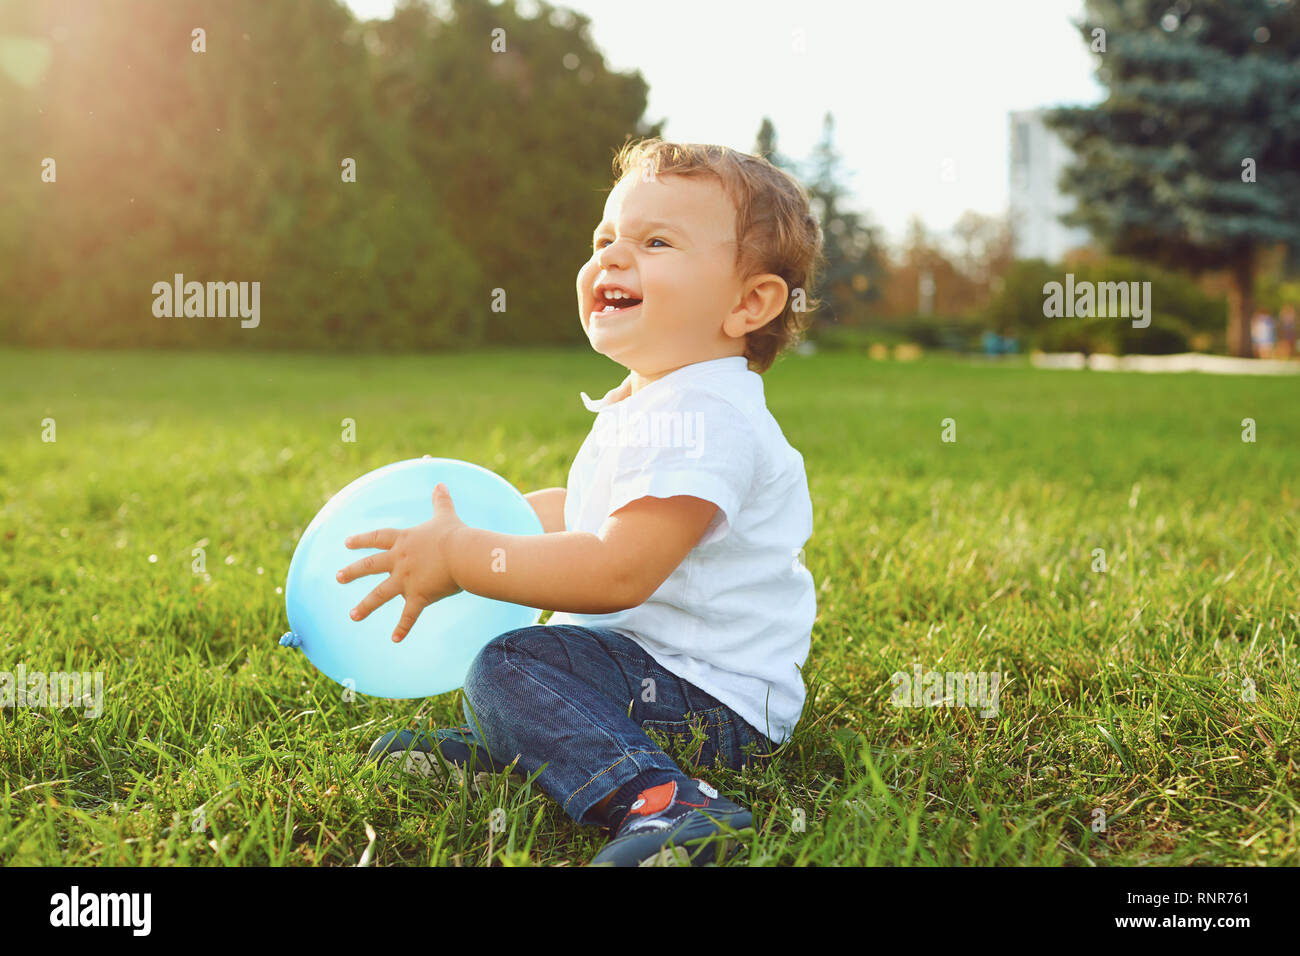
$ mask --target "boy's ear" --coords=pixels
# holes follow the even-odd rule
[[[786,305],[789,293],[786,281],[776,274],[762,274],[750,278],[745,284],[742,295],[737,305],[724,321],[723,330],[731,338],[740,338],[764,326],[779,314]]]

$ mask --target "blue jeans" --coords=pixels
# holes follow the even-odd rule
[[[472,662],[464,687],[464,710],[474,739],[484,745],[495,762],[506,764],[519,755],[516,771],[528,775],[542,767],[537,783],[578,823],[600,823],[590,811],[597,803],[644,771],[655,769],[684,773],[644,731],[651,729],[686,747],[693,740],[692,726],[702,727],[705,739],[687,754],[693,762],[705,767],[719,761],[731,770],[766,761],[776,748],[769,739],[712,696],[666,670],[635,642],[614,630],[566,625],[540,625],[508,631],[489,642]]]

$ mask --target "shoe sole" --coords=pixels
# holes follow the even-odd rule
[[[444,778],[448,776],[448,767],[452,772],[459,771],[462,775],[472,769],[473,773],[501,774],[505,767],[498,767],[490,757],[478,755],[477,750],[470,756],[458,760],[444,752],[442,748],[426,749],[409,741],[404,745],[392,746],[396,736],[385,735],[372,745],[366,759],[381,766],[393,763],[395,758],[401,759],[401,771],[415,776]],[[513,770],[509,775],[512,780],[523,781],[523,777]],[[443,743],[462,747],[466,746],[454,740],[444,740]]]
[[[693,811],[671,828],[623,838],[626,842],[613,841],[598,853],[590,865],[597,866],[650,866],[705,865],[727,860],[740,850],[741,844],[729,831],[740,833],[752,829],[752,814],[741,807],[734,810],[722,810],[712,813],[702,810]],[[689,850],[687,845],[708,840],[700,846]]]

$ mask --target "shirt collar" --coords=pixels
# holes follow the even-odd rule
[[[712,379],[748,371],[748,360],[743,356],[727,356],[721,358],[685,365],[648,384],[635,394],[639,395],[649,389],[656,388],[667,382],[672,382],[674,386],[679,386],[685,382],[705,378]],[[585,391],[580,393],[580,398],[588,411],[597,413],[619,402],[608,400],[610,395],[617,391],[617,387],[600,400],[593,400]]]

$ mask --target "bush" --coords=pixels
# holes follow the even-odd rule
[[[905,336],[889,330],[864,326],[848,326],[830,323],[809,329],[807,338],[821,348],[834,351],[866,351],[874,344],[883,344],[891,347],[907,340]]]
[[[1166,354],[1190,350],[1190,337],[1196,333],[1220,333],[1226,323],[1226,302],[1207,295],[1189,277],[1134,260],[1114,257],[1095,263],[1056,265],[1037,259],[1016,261],[1006,275],[1001,289],[980,316],[988,327],[1002,334],[1018,334],[1031,346],[1048,351],[1065,351]],[[1051,281],[1063,283],[1066,272],[1073,273],[1076,282],[1150,282],[1151,323],[1147,328],[1133,328],[1130,320],[1119,318],[1053,318],[1044,315],[1044,286]]]
[[[1115,319],[1086,319],[1082,320],[1062,319],[1036,333],[1034,337],[1034,346],[1048,352],[1116,353],[1119,349],[1115,334],[1116,328]]]
[[[1191,351],[1189,331],[1184,323],[1173,317],[1155,315],[1147,328],[1135,328],[1128,320],[1120,323],[1115,337],[1120,354],[1175,354]]]
[[[949,316],[910,316],[872,317],[868,324],[849,326],[832,323],[814,326],[808,333],[808,338],[819,346],[827,349],[866,350],[873,344],[883,344],[891,347],[905,343],[913,343],[927,350],[977,351],[983,326],[975,320]]]

